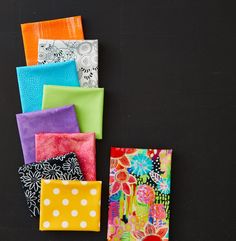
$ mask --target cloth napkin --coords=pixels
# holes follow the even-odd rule
[[[40,230],[43,231],[52,230],[69,231],[100,231],[100,213],[101,191],[101,181],[71,181],[49,180],[41,180],[41,190],[40,213]]]
[[[47,159],[51,157],[61,155],[70,152],[75,152],[79,160],[81,169],[86,180],[96,180],[96,154],[95,133],[42,133],[40,134],[35,134],[36,158],[37,163],[41,160]]]
[[[109,188],[110,192],[109,199],[108,228],[107,240],[149,240],[168,241],[169,236],[170,200],[170,182],[171,166],[172,150],[156,149],[116,148],[112,146],[110,161],[110,181]]]
[[[39,163],[33,163],[24,165],[19,168],[18,171],[24,192],[27,202],[28,207],[31,214],[31,216],[39,216],[40,193],[41,185],[41,179],[44,178],[50,179],[73,180],[84,180],[84,178],[79,165],[76,155],[73,153],[69,153],[63,156],[60,156],[43,161]]]
[[[24,46],[25,52],[26,61],[27,65],[33,65],[37,64],[38,50],[38,39],[42,38],[49,39],[65,39],[69,40],[78,39],[84,39],[81,16],[72,17],[50,20],[37,22],[21,24],[21,28]]]
[[[74,104],[75,106],[78,122],[79,120],[80,128],[81,132],[96,132],[96,139],[102,139],[103,110],[104,90],[103,88],[86,88],[76,87],[54,86],[49,86],[45,85],[43,95],[43,109],[51,108],[69,104]]]
[[[45,64],[55,62],[62,62],[70,60],[74,60],[76,61],[78,73],[80,81],[80,85],[83,87],[98,87],[98,40],[52,40],[40,39],[38,47],[38,64]]]
[[[19,133],[24,157],[25,164],[35,162],[35,134],[45,132],[69,132],[67,133],[79,132],[79,127],[77,122],[75,110],[73,105],[69,105],[71,106],[67,106],[56,108],[41,111],[18,114],[16,116]]]
[[[79,86],[79,81],[76,69],[76,65],[74,60],[62,63],[55,63],[44,65],[29,66],[19,67],[16,68],[20,94],[22,109],[23,112],[28,112],[40,110],[42,109],[42,105],[43,85],[45,84],[56,85],[75,86]]]

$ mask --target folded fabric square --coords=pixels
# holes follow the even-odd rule
[[[43,95],[43,109],[51,108],[69,104],[74,104],[75,106],[78,122],[79,120],[80,128],[81,132],[96,132],[96,139],[102,139],[103,114],[103,112],[104,88],[84,88],[78,87],[56,86],[51,86],[45,85]]]
[[[44,84],[55,85],[76,86],[80,86],[79,81],[77,73],[75,61],[73,60],[68,62],[60,63],[54,63],[46,65],[26,66],[16,68],[21,102],[23,112],[28,112],[40,110],[42,109],[42,104],[43,86]]]
[[[52,40],[40,39],[38,49],[38,64],[45,64],[55,62],[62,62],[70,60],[75,60],[77,65],[77,69],[80,81],[80,87],[98,87],[98,40]]]
[[[16,116],[19,133],[24,157],[25,164],[35,162],[35,134],[40,133],[47,132],[45,133],[66,132],[71,133],[75,132],[79,132],[79,127],[77,121],[75,110],[73,105],[69,105],[71,106],[67,106],[40,111],[18,114]]]
[[[33,65],[37,64],[38,50],[38,39],[42,38],[47,39],[65,39],[69,40],[78,39],[84,39],[81,16],[72,17],[50,20],[37,22],[21,24],[21,28],[24,46],[26,61],[27,65]]]
[[[53,230],[72,231],[100,231],[100,214],[101,192],[101,181],[71,181],[49,180],[41,180],[41,190],[40,213],[40,230],[43,231]]]
[[[84,180],[84,178],[77,160],[75,153],[69,153],[63,156],[60,156],[43,161],[39,163],[33,163],[24,165],[19,168],[18,171],[24,192],[27,202],[28,207],[31,213],[31,216],[39,216],[40,197],[41,181],[42,178],[49,179],[73,180]],[[54,193],[57,194],[55,189]]]
[[[164,241],[168,241],[169,237],[170,201],[170,183],[172,150],[156,149],[117,148],[112,147],[110,161],[109,207],[108,220],[108,231],[107,240],[127,240]]]
[[[81,169],[86,181],[87,180],[96,180],[96,154],[95,137],[95,133],[42,133],[35,135],[36,157],[36,161],[38,162],[42,160],[47,159],[54,156],[62,155],[69,152],[75,152],[79,160]]]

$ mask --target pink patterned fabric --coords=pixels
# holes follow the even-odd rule
[[[36,162],[57,156],[67,154],[65,153],[73,152],[77,155],[82,172],[86,180],[96,180],[96,154],[95,137],[95,133],[41,133],[35,135],[36,155]]]

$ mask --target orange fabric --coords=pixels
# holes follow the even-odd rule
[[[24,44],[25,53],[26,61],[27,65],[36,65],[38,61],[38,40],[41,38],[46,39],[79,40],[84,39],[81,16],[76,16],[74,17],[64,18],[52,20],[37,22],[21,24],[22,35]]]

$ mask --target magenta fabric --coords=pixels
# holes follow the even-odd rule
[[[79,126],[77,121],[76,116],[75,110],[73,105],[69,105],[71,106],[66,106],[62,107],[49,109],[40,111],[18,114],[16,116],[19,133],[24,157],[25,164],[27,164],[35,162],[35,134],[47,132],[47,133],[54,132],[69,132],[67,133],[79,132]]]
[[[95,133],[47,133],[43,134],[35,134],[36,158],[36,162],[57,156],[63,155],[69,152],[74,152],[78,158],[81,169],[84,176],[85,180],[92,181],[96,180],[96,150],[95,137]]]

